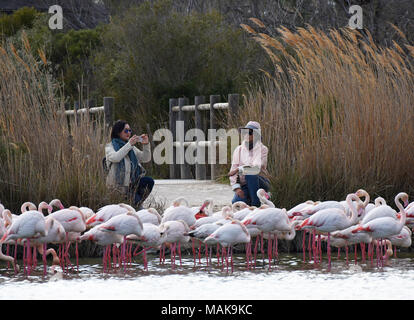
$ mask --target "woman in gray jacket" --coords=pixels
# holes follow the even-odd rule
[[[106,165],[109,171],[106,179],[107,186],[120,191],[128,196],[132,196],[134,201],[134,205],[138,205],[138,209],[142,209],[142,204],[152,190],[155,181],[151,177],[145,176],[145,170],[140,164],[151,161],[151,150],[147,135],[143,134],[139,136],[135,135],[131,137],[132,131],[128,123],[119,119],[112,128],[111,137],[111,142],[107,144],[105,148],[106,160]],[[134,146],[139,142],[144,146],[142,151]]]

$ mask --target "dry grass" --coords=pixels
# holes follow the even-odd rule
[[[269,148],[269,163],[275,203],[279,206],[288,208],[304,200],[344,199],[347,193],[355,191],[361,187],[367,190],[372,196],[381,195],[391,202],[396,193],[402,191],[410,193],[414,184],[414,127],[413,123],[414,107],[413,47],[408,44],[404,49],[395,44],[393,48],[379,48],[371,40],[364,40],[358,33],[348,29],[331,31],[329,35],[309,27],[294,33],[281,27],[279,39],[256,33],[255,37],[268,53],[274,64],[274,74],[264,73],[268,80],[265,88],[252,90],[245,98],[245,106],[239,117],[233,119],[236,126],[249,120],[259,120],[263,127],[263,141]]]
[[[109,136],[102,120],[89,121],[88,117],[78,118],[78,122],[69,124],[65,116],[58,113],[64,109],[64,103],[60,98],[59,90],[48,72],[47,59],[43,52],[39,52],[39,57],[35,57],[31,54],[30,45],[23,34],[22,49],[18,50],[10,45],[0,48],[0,176],[0,201],[7,207],[16,211],[24,201],[38,202],[60,198],[65,206],[73,205],[90,207],[95,209],[104,204],[119,200],[119,196],[108,191],[105,185],[105,178],[102,168],[102,159],[104,155],[104,144],[108,141]]]

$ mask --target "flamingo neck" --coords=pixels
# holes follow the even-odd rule
[[[404,226],[406,222],[406,212],[403,205],[401,204],[400,200],[402,196],[401,195],[397,195],[397,197],[395,199],[395,203],[398,208],[400,211],[402,213],[399,221],[400,221],[400,225]]]

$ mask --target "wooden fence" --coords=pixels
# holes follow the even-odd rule
[[[216,129],[217,121],[217,110],[227,110],[231,114],[237,114],[239,106],[239,94],[228,94],[228,102],[220,102],[220,95],[211,95],[207,104],[204,96],[196,96],[193,105],[189,105],[189,98],[171,98],[169,101],[169,128],[175,140],[177,136],[177,121],[183,121],[184,128],[184,132],[189,129],[190,117],[194,116],[195,129],[201,129],[207,138],[208,129]],[[173,164],[170,165],[170,179],[190,179],[194,178],[198,180],[205,180],[209,179],[214,180],[216,177],[216,164],[205,161],[205,163],[195,163],[195,177],[193,177],[190,164],[185,163],[184,159],[179,159],[180,155],[177,152],[177,147],[197,146],[215,148],[219,143],[215,137],[210,141],[184,141],[184,137],[179,137],[179,141],[174,141],[173,144],[174,148],[173,153]]]
[[[73,109],[65,110],[65,115],[70,116],[74,116],[76,124],[79,115],[95,115],[104,114],[104,119],[106,128],[110,128],[113,124],[114,110],[114,97],[104,97],[103,101],[103,105],[97,107],[93,105],[96,104],[92,101],[85,101],[86,108],[79,108],[80,104],[77,100],[74,105]]]

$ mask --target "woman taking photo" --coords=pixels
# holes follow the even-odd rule
[[[132,135],[132,131],[128,123],[119,119],[112,127],[111,138],[111,142],[107,144],[105,148],[106,160],[106,165],[108,169],[108,173],[106,182],[107,186],[119,191],[127,196],[132,198],[135,206],[138,206],[138,210],[143,209],[142,205],[144,201],[148,196],[152,190],[155,181],[150,177],[145,176],[145,170],[140,164],[151,161],[151,150],[147,134],[138,135]],[[143,151],[139,150],[136,146],[140,142],[143,146]]]

